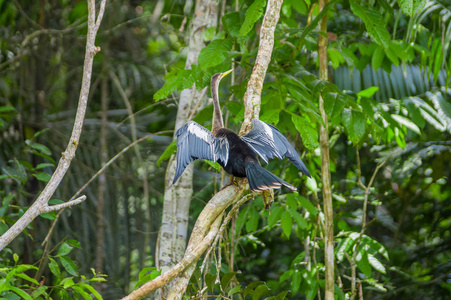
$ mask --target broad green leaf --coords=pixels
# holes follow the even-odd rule
[[[176,140],[174,140],[165,150],[162,155],[161,155],[157,161],[157,165],[159,168],[161,164],[164,160],[168,160],[173,154],[175,154],[177,149]]]
[[[301,284],[302,276],[301,272],[298,270],[296,270],[293,272],[292,279],[290,287],[292,291],[293,294],[296,294],[299,289]]]
[[[356,259],[357,267],[364,273],[367,278],[371,277],[371,267],[368,260],[368,255],[364,250],[360,250],[357,254]]]
[[[37,170],[49,167],[53,167],[55,165],[52,163],[40,163],[34,168]]]
[[[283,231],[285,235],[289,238],[292,230],[292,218],[289,212],[287,211],[288,210],[284,211],[281,217],[281,226]]]
[[[407,118],[403,116],[393,114],[390,116],[400,124],[405,126],[409,129],[413,131],[419,135],[421,135],[420,129],[419,129],[417,125]]]
[[[51,179],[51,175],[47,173],[43,172],[39,172],[35,174],[32,175],[35,177],[40,181],[47,182]]]
[[[64,243],[59,247],[58,254],[57,252],[56,257],[65,256],[71,252],[73,248],[73,247],[67,244],[68,243]]]
[[[296,222],[300,228],[305,229],[307,229],[308,225],[307,221],[306,221],[300,213],[293,209],[288,209],[292,217]]]
[[[268,224],[269,228],[273,228],[277,222],[279,220],[280,220],[282,214],[284,210],[283,207],[274,205],[272,209],[271,208],[271,212],[268,216]]]
[[[228,285],[234,276],[235,276],[236,272],[229,272],[225,274],[221,277],[221,286],[224,291]]]
[[[63,256],[59,258],[65,270],[70,274],[74,276],[78,276],[77,271],[78,273],[78,269],[74,262],[69,257]]]
[[[264,122],[271,124],[276,124],[280,121],[279,120],[280,109],[271,109],[269,110],[265,110],[265,112],[261,115],[259,119]]]
[[[375,71],[377,71],[382,65],[383,60],[385,56],[385,52],[383,48],[379,46],[378,46],[373,53],[371,60],[372,66]]]
[[[48,147],[44,145],[37,143],[30,143],[30,147],[36,150],[37,150],[43,154],[48,155],[50,156],[52,153]]]
[[[252,293],[252,298],[253,300],[257,300],[261,298],[264,295],[268,293],[269,293],[270,289],[264,284],[262,285],[260,285],[257,287],[255,289]]]
[[[368,278],[364,280],[367,283],[371,286],[383,292],[387,292],[387,289],[380,283],[377,280],[373,278]]]
[[[59,277],[61,274],[61,272],[59,268],[58,264],[53,258],[49,257],[49,267],[51,272],[57,277]]]
[[[317,215],[318,211],[318,210],[308,199],[300,195],[295,198],[298,200],[302,207],[303,207],[311,214],[315,216]]]
[[[383,264],[374,256],[370,254],[368,254],[368,260],[372,267],[379,272],[383,274],[386,274],[386,270]]]
[[[253,232],[257,230],[258,226],[259,215],[256,209],[251,209],[250,212],[250,216],[248,221],[247,221],[245,226],[248,233]]]
[[[423,9],[427,1],[425,0],[398,0],[398,1],[403,12],[407,15],[413,17]]]
[[[264,8],[266,5],[266,1],[264,0],[255,0],[248,8],[246,11],[245,15],[245,19],[241,26],[240,30],[239,31],[239,36],[243,37],[247,35],[257,21],[263,14]]]
[[[309,190],[313,192],[317,192],[318,190],[317,184],[315,179],[312,177],[307,177],[306,182],[305,181],[306,185],[306,186]]]
[[[375,8],[371,8],[362,6],[355,0],[350,1],[352,12],[353,10],[354,14],[361,18],[365,24],[366,27],[369,34],[373,40],[385,49],[389,48],[390,36],[388,31],[383,17],[379,11]]]
[[[90,293],[94,295],[94,296],[97,300],[101,300],[103,299],[99,292],[96,291],[95,288],[90,285],[83,282],[82,282],[78,284],[86,290],[88,290]]]
[[[380,88],[376,86],[372,86],[357,93],[357,96],[362,97],[371,98],[379,89]]]
[[[286,295],[291,291],[284,291],[280,293],[275,296],[269,297],[264,299],[267,300],[282,300],[286,299]]]
[[[82,289],[81,287],[75,285],[71,287],[73,288],[72,289],[76,291],[78,293],[86,300],[92,300],[91,296]]]
[[[228,296],[230,296],[237,293],[242,292],[242,288],[241,285],[238,285],[234,287],[228,292]]]
[[[300,116],[296,115],[297,114],[292,114],[292,120],[298,132],[300,133],[302,140],[304,144],[309,150],[314,151],[319,146],[318,137],[318,133],[316,129],[306,120]]]
[[[443,121],[435,109],[430,106],[430,105],[420,98],[418,97],[409,97],[407,101],[409,101],[415,105],[419,110],[421,114],[421,115],[426,121],[437,129],[437,130],[442,131],[446,130],[446,126],[443,123]]]
[[[350,139],[356,145],[363,137],[365,133],[365,127],[366,119],[363,113],[359,111],[352,109],[344,109],[342,115],[342,120],[347,132]]]
[[[217,171],[220,172],[222,168],[219,163],[210,161],[208,160],[204,160],[205,162]]]
[[[19,274],[15,274],[15,276],[23,279],[33,283],[37,285],[39,285],[39,282],[33,278],[32,278],[27,275],[23,273],[17,273]]]
[[[12,291],[18,295],[23,299],[28,300],[33,300],[33,298],[27,293],[23,290],[19,288],[9,285],[8,285],[7,289]]]
[[[204,48],[201,51],[198,58],[198,62],[199,66],[202,70],[206,70],[207,68],[215,66],[223,63],[226,57],[227,52],[230,51],[233,45],[233,40],[229,38],[227,39],[218,39],[214,40]]]
[[[240,28],[241,21],[240,18],[240,13],[236,11],[231,12],[227,13],[222,17],[222,19],[224,26],[225,31],[235,38],[238,36]]]

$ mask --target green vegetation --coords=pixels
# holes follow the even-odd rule
[[[308,181],[289,161],[272,160],[266,168],[298,188],[298,192],[275,191],[275,202],[268,211],[260,194],[242,206],[208,256],[199,260],[185,295],[238,299],[324,299],[324,234],[319,143],[320,112],[317,99],[322,95],[329,122],[335,242],[335,299],[429,299],[447,299],[451,293],[451,54],[451,1],[330,1],[320,14],[317,1],[284,0],[275,34],[274,50],[263,87],[260,120],[276,125],[295,146],[314,178]],[[109,0],[95,43],[102,50],[95,56],[87,115],[76,157],[49,204],[56,205],[68,201],[106,162],[128,145],[147,134],[173,130],[181,91],[194,85],[199,90],[209,86],[211,75],[235,68],[235,77],[222,80],[220,96],[229,128],[239,131],[244,116],[243,98],[258,50],[259,32],[267,1],[257,0],[227,1],[219,11],[218,26],[204,30],[205,47],[200,51],[198,64],[185,68],[194,3],[187,1],[131,1]],[[44,213],[0,253],[0,299],[118,299],[161,274],[156,265],[158,234],[161,223],[167,161],[176,150],[171,132],[149,138],[123,154],[107,168],[103,181],[96,179],[81,192],[88,200],[63,211]],[[6,232],[26,211],[50,179],[69,140],[80,93],[88,11],[86,1],[0,1],[0,235]],[[189,233],[205,204],[221,187],[216,165],[196,161],[189,221]],[[329,82],[318,79],[318,38],[321,34],[328,36]],[[212,106],[204,103],[192,119],[208,128],[211,124]],[[319,32],[317,25],[326,15],[328,32]],[[106,99],[107,109],[102,111],[102,99]],[[102,153],[101,139],[105,143],[107,151]]]

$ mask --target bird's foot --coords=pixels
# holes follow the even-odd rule
[[[222,190],[229,186],[233,185],[237,185],[236,177],[235,177],[232,175],[231,174],[229,182],[220,190]]]

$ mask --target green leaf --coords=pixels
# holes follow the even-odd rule
[[[377,47],[373,53],[372,58],[372,66],[375,71],[377,71],[382,65],[383,60],[385,56],[385,52],[383,48],[381,47]]]
[[[373,278],[368,278],[364,280],[367,283],[371,286],[383,292],[387,292],[387,289],[375,279]]]
[[[216,170],[216,171],[220,172],[222,169],[222,168],[218,162],[213,162],[205,159],[204,161],[210,166]]]
[[[230,51],[233,45],[233,40],[229,38],[227,39],[218,39],[214,40],[204,48],[201,51],[198,58],[198,64],[201,69],[205,70],[210,67],[216,66],[224,62],[227,52]]]
[[[8,285],[7,289],[12,291],[21,297],[26,300],[33,300],[33,298],[27,293],[21,289],[18,288],[13,286]]]
[[[371,277],[371,267],[368,260],[368,253],[363,250],[359,250],[361,251],[358,251],[356,258],[357,267],[364,273],[367,278]]]
[[[68,257],[63,256],[59,258],[65,270],[70,274],[74,276],[78,276],[77,271],[78,273],[78,269],[74,262]]]
[[[27,275],[23,273],[17,273],[19,274],[15,274],[15,276],[23,279],[33,283],[37,285],[39,285],[39,282],[33,278],[32,278]]]
[[[245,15],[245,19],[241,26],[240,30],[239,31],[239,36],[242,37],[246,36],[260,17],[263,15],[264,8],[266,5],[266,1],[264,0],[255,0],[253,4],[250,5],[246,11]]]
[[[370,254],[368,254],[368,260],[370,264],[374,269],[383,274],[386,274],[386,270],[383,264],[374,256]]]
[[[61,273],[60,269],[59,268],[58,264],[53,258],[49,257],[49,266],[50,270],[56,277],[60,277]]]
[[[318,137],[318,133],[316,129],[308,122],[303,118],[302,117],[295,114],[292,114],[292,120],[297,130],[300,134],[304,144],[310,151],[314,151],[319,146]]]
[[[162,155],[161,155],[157,161],[157,165],[159,168],[161,164],[164,160],[168,160],[173,154],[175,154],[177,149],[176,140],[174,140],[165,150]]]
[[[372,86],[357,93],[357,96],[362,97],[371,98],[379,89],[380,88],[376,86]]]
[[[261,298],[264,295],[270,292],[269,288],[264,284],[263,285],[259,285],[252,293],[252,298],[253,300],[257,300]]]
[[[52,163],[40,163],[34,168],[37,170],[49,167],[53,167],[55,165]]]
[[[302,278],[302,275],[300,271],[298,270],[296,270],[293,272],[292,279],[290,287],[292,291],[293,295],[296,294],[300,287],[301,282]]]
[[[47,182],[51,179],[51,175],[47,173],[43,172],[39,172],[35,174],[32,175],[35,177],[40,181]]]
[[[302,207],[304,207],[308,212],[314,216],[316,216],[318,212],[318,210],[308,199],[303,196],[300,196],[300,195],[295,198],[298,200]]]
[[[300,228],[305,229],[307,229],[308,225],[307,221],[304,219],[300,213],[293,209],[288,209],[292,217],[296,222]]]
[[[253,209],[252,209],[250,213],[250,217],[245,226],[248,233],[256,231],[258,227],[259,214],[258,214],[257,210]]]
[[[357,1],[353,0],[350,1],[352,12],[353,10],[354,14],[361,18],[365,24],[366,27],[369,34],[373,40],[385,49],[389,48],[390,36],[385,23],[384,19],[381,14],[377,9],[361,6]]]
[[[274,227],[278,220],[280,220],[282,214],[284,210],[283,207],[274,205],[269,215],[268,216],[268,225],[270,229]]]
[[[49,148],[44,145],[37,143],[32,143],[31,142],[30,147],[38,151],[43,154],[50,156],[52,153]]]
[[[71,252],[73,248],[73,247],[67,244],[68,243],[64,243],[59,247],[58,254],[57,252],[56,257],[65,256]]]
[[[424,7],[427,1],[425,0],[398,0],[398,1],[403,12],[407,15],[412,17],[416,15],[415,14],[420,12]]]
[[[72,289],[76,291],[78,293],[86,300],[92,300],[91,296],[82,289],[81,287],[75,285],[71,287],[73,288]]]
[[[87,290],[92,294],[94,295],[97,300],[101,300],[103,299],[101,295],[95,290],[95,288],[90,285],[83,282],[82,282],[78,284],[86,290]]]
[[[240,18],[240,13],[236,11],[231,12],[227,13],[222,17],[222,19],[224,26],[224,30],[228,33],[233,37],[235,38],[238,36],[240,28],[241,21]]]
[[[315,179],[312,177],[307,177],[306,182],[305,181],[306,186],[309,190],[313,192],[317,192],[318,190],[317,184]]]
[[[241,285],[238,285],[234,287],[228,292],[228,296],[230,296],[237,293],[242,292],[242,288]]]
[[[347,132],[350,139],[356,145],[365,134],[365,127],[366,119],[363,113],[359,111],[352,109],[344,109],[342,115],[342,120]]]
[[[15,111],[15,108],[11,106],[0,106],[0,113],[7,113]]]
[[[395,120],[401,125],[403,125],[406,127],[419,135],[421,135],[420,129],[419,129],[417,125],[407,118],[403,116],[392,114],[391,117]]]
[[[237,273],[235,272],[229,272],[225,274],[221,277],[221,286],[223,290],[225,290],[227,286],[235,275]]]
[[[265,112],[261,115],[259,119],[264,122],[271,124],[276,124],[280,121],[279,120],[280,109],[268,109],[270,110],[265,110]]]
[[[284,211],[281,217],[281,223],[282,229],[284,234],[289,238],[292,230],[292,218],[289,212],[287,211],[288,210]]]

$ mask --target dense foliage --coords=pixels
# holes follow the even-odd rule
[[[447,1],[378,1],[371,4],[358,1],[331,1],[319,15],[317,2],[285,0],[276,30],[274,52],[263,89],[260,120],[276,125],[295,145],[313,176],[311,181],[299,176],[296,168],[287,161],[273,160],[266,168],[298,187],[299,193],[276,192],[276,200],[269,211],[265,209],[260,195],[243,206],[208,258],[200,262],[187,291],[191,295],[211,294],[230,298],[237,294],[255,299],[272,296],[276,299],[321,299],[324,286],[322,199],[318,131],[321,120],[318,107],[318,96],[324,97],[329,120],[334,212],[337,299],[360,297],[371,299],[446,299],[451,294],[451,100],[450,79],[451,3]],[[194,8],[192,1],[128,1],[110,0],[96,41],[103,51],[96,55],[89,108],[76,160],[51,203],[67,202],[103,165],[99,140],[106,140],[108,159],[136,140],[149,134],[173,129],[178,103],[178,92],[195,84],[198,89],[206,88],[213,73],[235,68],[236,80],[223,79],[220,93],[229,129],[238,130],[244,115],[242,100],[258,47],[259,25],[265,10],[266,0],[227,1],[221,14],[218,29],[205,31],[204,39],[207,45],[200,53],[199,64],[185,70],[188,37]],[[171,133],[152,137],[126,152],[106,170],[105,192],[100,200],[99,181],[94,181],[83,190],[89,200],[68,210],[41,215],[12,243],[0,253],[0,297],[11,299],[55,299],[92,298],[117,299],[160,273],[153,267],[164,191],[165,160],[175,149],[170,147]],[[4,233],[24,212],[49,179],[69,138],[79,94],[85,43],[87,8],[85,1],[0,1],[0,200],[0,234]],[[207,163],[196,163],[191,225],[219,185],[218,171]],[[318,80],[317,39],[327,33],[330,82]],[[207,127],[211,124],[212,105],[201,110],[193,119]],[[99,217],[103,220],[104,236],[100,264],[97,249]],[[317,23],[324,15],[328,15],[328,33],[318,32]],[[107,116],[106,133],[101,136],[102,114]],[[99,201],[106,203],[102,217],[96,213]],[[108,100],[108,109],[102,113],[102,96]]]

